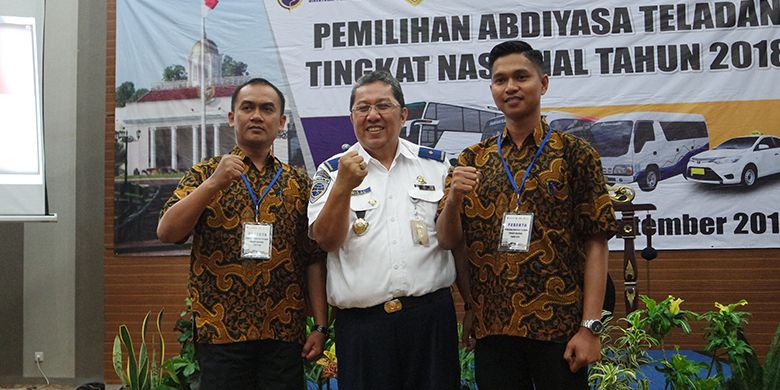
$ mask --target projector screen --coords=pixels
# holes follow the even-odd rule
[[[39,75],[39,65],[37,57],[35,18],[0,16],[0,216],[9,215],[28,215],[33,216],[46,214],[43,138]]]

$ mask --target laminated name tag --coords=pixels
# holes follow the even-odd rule
[[[243,232],[241,248],[241,257],[251,259],[271,259],[271,250],[273,227],[271,224],[246,222],[243,225]]]
[[[415,245],[427,246],[430,244],[430,240],[426,223],[421,219],[416,217],[411,219],[410,224],[411,231],[412,235],[412,239]]]
[[[529,248],[531,238],[533,223],[533,213],[506,213],[503,217],[501,228],[498,250],[505,252],[527,252]]]

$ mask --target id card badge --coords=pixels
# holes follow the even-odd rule
[[[413,241],[415,245],[428,246],[430,243],[427,226],[423,220],[416,218],[412,218],[410,222],[412,237]]]
[[[271,249],[273,229],[273,225],[264,223],[246,222],[243,225],[243,233],[241,247],[241,257],[249,259],[271,259]]]
[[[508,252],[528,252],[530,244],[534,217],[532,213],[506,213],[503,217],[500,235],[500,242],[498,248],[499,251]]]

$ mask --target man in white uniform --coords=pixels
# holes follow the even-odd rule
[[[337,308],[336,326],[339,389],[457,389],[459,384],[456,319],[449,287],[455,279],[455,266],[450,252],[439,247],[434,219],[449,167],[443,152],[418,146],[398,137],[408,114],[400,85],[389,73],[379,71],[366,74],[356,82],[350,98],[351,120],[358,143],[320,165],[313,183],[308,212],[311,236],[327,251],[327,291],[329,303]]]

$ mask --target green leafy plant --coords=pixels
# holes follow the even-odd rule
[[[149,349],[146,342],[146,329],[151,312],[147,313],[142,323],[140,347],[136,355],[128,327],[122,323],[119,328],[119,333],[115,338],[113,348],[113,365],[116,372],[125,387],[130,390],[165,390],[170,388],[162,384],[161,379],[162,375],[160,367],[164,364],[165,345],[160,327],[164,310],[160,310],[156,319],[157,335],[159,342],[159,361],[156,357],[156,350],[152,347],[152,358],[149,357]],[[124,362],[123,348],[127,357],[126,365]]]
[[[637,379],[637,374],[635,370],[623,367],[612,362],[596,362],[590,367],[589,378],[589,382],[591,386],[597,389],[624,390],[633,390],[636,388],[643,389],[648,389],[649,383],[648,386],[639,386],[639,382]],[[636,387],[632,386],[631,383],[636,384]]]
[[[459,345],[459,358],[461,381],[461,390],[475,390],[476,388],[474,360],[474,353],[473,349],[469,349]],[[458,340],[461,340],[462,330],[462,324],[458,324]]]
[[[700,371],[707,368],[707,364],[690,360],[678,353],[674,353],[670,359],[661,361],[661,367],[656,367],[656,369],[664,374],[668,386],[673,390],[677,390],[700,389],[702,380],[698,376]],[[716,386],[720,384],[717,378],[704,378],[707,379],[707,386],[709,386],[714,382]],[[711,389],[716,387],[707,387]]]
[[[663,339],[670,333],[673,328],[680,328],[686,334],[690,334],[692,330],[689,321],[697,318],[697,314],[687,310],[681,309],[682,299],[674,297],[670,295],[662,301],[658,302],[647,296],[642,295],[640,298],[646,307],[642,312],[642,319],[641,324],[651,336],[660,341],[663,349]]]
[[[659,341],[645,330],[642,324],[643,316],[643,311],[635,311],[618,321],[627,325],[625,326],[613,323],[613,317],[607,312],[604,317],[605,329],[601,336],[602,352],[602,361],[590,366],[589,381],[591,385],[597,389],[611,390],[630,389],[637,389],[648,390],[650,384],[647,378],[640,377],[639,372],[640,366],[651,361],[645,350],[658,345]],[[615,334],[617,338],[612,339]]]
[[[764,372],[763,383],[765,389],[780,389],[780,326],[778,326],[770,346],[764,365]]]
[[[736,311],[738,307],[747,305],[747,301],[741,299],[739,302],[727,305],[723,305],[716,302],[715,305],[719,310],[706,312],[700,317],[708,322],[704,335],[708,343],[705,347],[706,351],[712,354],[712,362],[710,366],[710,373],[714,366],[718,375],[723,376],[721,358],[728,358],[733,376],[731,383],[743,382],[751,387],[756,387],[760,388],[762,380],[762,372],[754,352],[744,336],[743,328],[748,323],[747,318],[751,313]]]
[[[754,351],[745,337],[744,330],[750,313],[738,311],[739,307],[748,305],[744,300],[729,305],[715,304],[716,310],[700,314],[681,309],[682,299],[669,296],[659,303],[646,296],[641,296],[645,307],[629,314],[615,325],[607,318],[605,331],[602,337],[602,361],[591,365],[589,373],[589,382],[596,389],[649,389],[649,380],[641,375],[640,366],[648,364],[665,375],[665,388],[673,390],[682,389],[707,390],[714,389],[741,390],[780,389],[780,326],[776,333],[764,366],[760,364]],[[691,334],[691,321],[706,321],[705,336],[707,343],[705,350],[713,357],[710,365],[690,360],[677,352],[667,359],[663,340],[677,327],[685,334]],[[660,346],[663,358],[655,360],[649,357],[646,350]],[[727,381],[724,376],[723,362],[729,360],[732,376]]]
[[[197,359],[194,341],[194,325],[192,311],[191,298],[185,298],[185,309],[181,312],[177,321],[176,320],[175,328],[180,334],[177,340],[181,346],[179,354],[165,360],[161,367],[165,374],[162,379],[162,384],[174,388],[182,390],[194,390],[198,389],[200,371]]]

